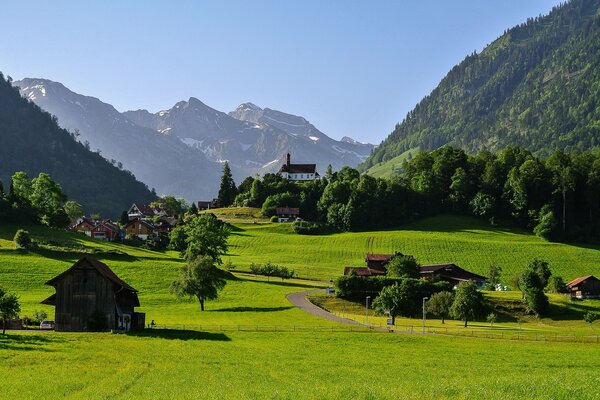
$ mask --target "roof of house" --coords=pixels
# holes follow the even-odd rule
[[[144,204],[133,203],[129,210],[130,212],[133,207],[138,209],[142,214],[147,215],[159,214],[162,210],[159,208]]]
[[[443,277],[451,278],[457,280],[477,280],[484,281],[488,279],[483,276],[473,273],[463,269],[455,264],[451,263],[441,264],[422,265],[420,268],[420,274],[437,274]]]
[[[397,256],[401,256],[401,254],[400,253],[392,254],[385,254],[369,253],[371,254],[366,254],[365,260],[368,261],[389,261],[393,258]]]
[[[350,275],[354,272],[358,276],[366,276],[381,275],[385,275],[386,271],[382,270],[364,267],[350,267],[348,266],[344,268],[344,275]]]
[[[276,214],[278,215],[287,214],[298,215],[300,214],[300,210],[299,208],[285,207],[280,207],[276,208]]]
[[[296,173],[316,173],[316,164],[283,164],[280,169],[279,172]]]
[[[145,225],[151,229],[155,229],[156,228],[154,224],[148,221],[141,219],[132,219],[134,220],[129,221],[126,226],[128,226],[134,223],[136,223],[138,222],[144,225]]]
[[[88,256],[85,256],[79,260],[71,267],[62,273],[53,278],[46,282],[47,285],[53,286],[56,281],[73,270],[85,264],[93,267],[103,276],[115,284],[125,289],[135,292],[138,291],[121,279],[105,264],[99,261]]]
[[[119,228],[110,221],[108,220],[104,220],[106,221],[102,221],[97,224],[96,225],[93,230],[94,230],[100,227],[100,226],[104,226],[109,229],[116,232]]]
[[[599,279],[592,275],[589,275],[585,276],[579,277],[567,283],[567,286],[570,287],[575,286],[591,278],[597,280]]]

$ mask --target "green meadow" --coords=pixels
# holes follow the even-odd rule
[[[225,212],[235,226],[228,259],[242,272],[252,263],[273,262],[295,269],[303,279],[269,280],[236,271],[218,300],[208,302],[206,312],[201,312],[197,302],[179,301],[167,289],[183,263],[176,252],[160,252],[92,240],[84,236],[34,226],[28,227],[40,248],[27,252],[15,250],[12,238],[17,226],[0,226],[0,284],[21,296],[22,316],[43,309],[51,313],[53,308],[38,303],[54,292],[44,282],[68,268],[85,253],[106,263],[122,278],[140,291],[140,300],[147,319],[176,330],[155,329],[138,334],[118,335],[103,333],[11,332],[0,340],[0,384],[3,398],[31,398],[39,395],[72,398],[200,398],[281,399],[490,398],[513,399],[527,398],[572,399],[574,388],[587,388],[577,392],[577,399],[599,399],[600,345],[573,343],[536,343],[431,335],[407,335],[382,332],[332,332],[343,325],[312,316],[292,306],[284,295],[327,285],[328,280],[340,274],[344,265],[361,265],[364,252],[400,251],[415,255],[422,263],[451,262],[483,274],[492,261],[504,268],[506,278],[523,267],[532,257],[545,257],[556,273],[568,279],[587,273],[598,273],[599,252],[596,247],[548,243],[524,232],[492,229],[474,220],[450,216],[431,218],[395,230],[313,236],[294,235],[289,224],[268,224],[258,216],[238,211]],[[572,303],[552,296],[557,320],[501,321],[495,327],[510,330],[544,331],[550,329],[561,334],[597,335],[600,329],[596,323],[592,331],[579,317],[583,308],[600,309],[598,302]],[[362,322],[364,306],[338,303],[326,307]],[[517,293],[493,293],[488,296],[515,297]],[[371,316],[371,323],[386,324],[384,318]],[[404,324],[419,326],[420,320],[401,320]],[[431,320],[428,325],[436,326],[440,321]]]

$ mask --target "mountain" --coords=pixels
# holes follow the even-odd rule
[[[128,208],[134,201],[147,202],[154,200],[156,196],[142,183],[136,180],[133,175],[114,166],[97,153],[92,152],[79,142],[66,130],[59,127],[55,118],[21,96],[19,92],[0,73],[0,179],[7,190],[11,175],[18,171],[25,171],[32,178],[43,172],[49,173],[54,180],[58,181],[69,198],[82,204],[86,212],[100,212],[103,216],[117,217],[121,211]]]
[[[228,160],[237,179],[258,173],[276,172],[283,161],[287,152],[291,153],[294,161],[316,163],[323,171],[329,163],[335,170],[345,166],[356,166],[368,157],[374,146],[350,140],[335,141],[318,130],[304,118],[266,108],[262,109],[251,103],[243,103],[235,111],[225,114],[206,105],[199,100],[193,97],[186,101],[177,102],[171,109],[152,114],[145,110],[129,111],[122,114],[138,125],[153,129],[165,135],[177,137],[184,143],[193,148],[201,150],[210,160],[217,162]]]
[[[600,0],[573,0],[554,8],[547,16],[528,19],[525,23],[508,30],[479,54],[473,53],[449,71],[436,88],[417,105],[362,165],[362,169],[385,168],[384,164],[401,165],[401,161],[416,150],[432,150],[445,145],[458,146],[470,152],[486,149],[494,151],[511,145],[518,145],[540,154],[546,154],[556,149],[581,150],[600,145],[600,41]]]
[[[33,79],[27,78],[20,81],[15,81],[14,85],[19,87],[23,96],[34,102],[43,109],[56,116],[60,125],[69,131],[78,133],[78,139],[84,143],[88,143],[91,149],[99,149],[104,157],[113,160],[134,173],[136,177],[157,190],[158,194],[171,194],[183,197],[191,201],[203,198],[211,198],[217,193],[221,165],[208,160],[202,152],[192,149],[176,138],[134,123],[120,113],[112,106],[103,102],[96,98],[82,95],[73,92],[60,83],[44,79]]]

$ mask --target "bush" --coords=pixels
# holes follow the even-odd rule
[[[547,310],[549,306],[549,302],[547,297],[544,293],[542,289],[536,288],[528,288],[524,293],[528,311],[534,314],[539,317],[544,314]]]
[[[328,234],[334,231],[329,225],[321,223],[305,221],[297,221],[292,224],[294,232],[298,234],[309,235],[313,235]]]
[[[287,279],[293,278],[295,275],[295,271],[291,270],[286,267],[277,265],[268,262],[264,265],[262,265],[251,263],[250,268],[251,273],[258,275],[266,276],[269,278],[273,276],[281,278],[282,280]]]
[[[403,281],[408,279],[419,282],[418,284],[423,295],[419,299],[419,305],[422,297],[430,296],[441,291],[452,291],[451,285],[446,281],[434,282],[409,278],[395,278],[386,276],[364,277],[352,275],[338,277],[335,282],[337,297],[352,300],[364,300],[365,296],[377,296],[384,287],[391,286],[395,284],[401,285]]]
[[[568,289],[567,286],[562,277],[558,276],[551,276],[549,282],[547,286],[548,291],[552,293],[568,293]]]
[[[278,222],[278,217],[275,215],[271,217],[270,220],[271,223],[275,223]]]
[[[15,234],[14,239],[13,239],[15,244],[18,249],[25,249],[31,247],[32,242],[31,239],[29,232],[25,230],[21,229],[19,229]]]

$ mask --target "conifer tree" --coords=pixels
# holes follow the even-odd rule
[[[225,162],[223,169],[223,174],[221,180],[220,188],[218,194],[219,205],[222,207],[226,207],[232,205],[234,201],[237,194],[237,187],[233,179],[231,171],[228,162]]]

